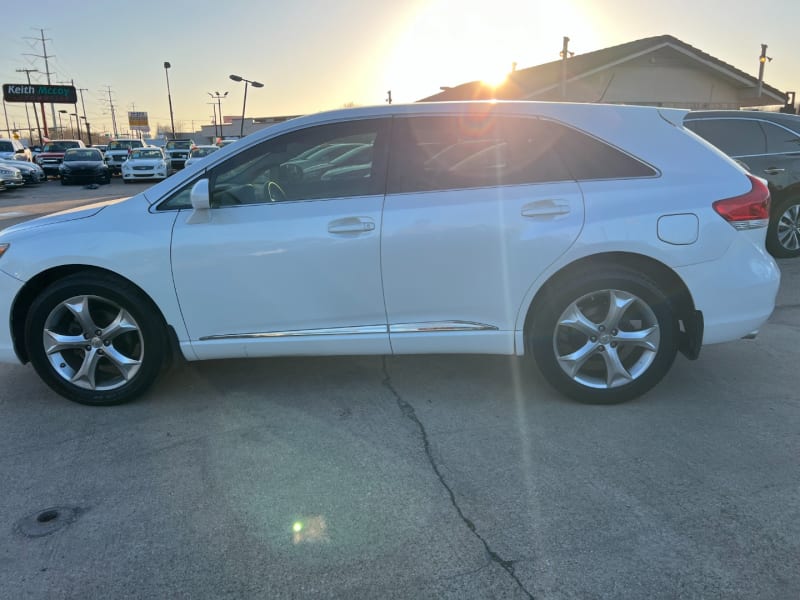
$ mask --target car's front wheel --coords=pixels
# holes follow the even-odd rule
[[[108,274],[75,274],[51,284],[33,302],[27,317],[25,330],[26,346],[31,362],[42,379],[56,392],[78,403],[100,406],[118,404],[134,399],[151,385],[159,373],[165,358],[166,346],[165,326],[149,299],[137,288],[128,282]]]
[[[768,228],[766,244],[769,253],[778,258],[790,258],[800,256],[800,196],[784,199],[776,203]]]
[[[595,404],[612,404],[626,401],[642,395],[659,382],[668,371],[676,356],[678,341],[678,324],[673,307],[656,283],[638,272],[622,268],[609,268],[584,272],[546,290],[544,298],[536,305],[527,331],[527,342],[543,375],[551,385],[565,395],[581,402]]]

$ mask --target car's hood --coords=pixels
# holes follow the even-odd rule
[[[163,163],[163,159],[136,159],[138,160],[130,161],[132,160],[125,161],[124,166],[133,167],[139,166],[143,166],[150,167],[159,165]]]
[[[97,214],[106,207],[126,200],[129,198],[123,198],[100,202],[89,205],[82,206],[62,211],[16,224],[3,230],[3,233],[11,233],[73,220],[83,219],[91,217]]]

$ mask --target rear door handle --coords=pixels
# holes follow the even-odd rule
[[[372,231],[376,228],[373,220],[369,218],[359,217],[348,217],[333,221],[328,224],[328,232],[334,234],[360,233]]]
[[[785,172],[785,168],[778,168],[773,167],[769,168],[765,168],[763,172],[768,175],[776,175]]]
[[[549,217],[569,214],[571,211],[570,205],[561,200],[557,200],[550,199],[533,202],[522,207],[521,215],[525,217]]]

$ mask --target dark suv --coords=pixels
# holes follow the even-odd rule
[[[767,248],[774,257],[800,257],[800,116],[788,114],[752,111],[723,110],[719,111],[696,111],[686,114],[684,125],[741,163],[754,174],[767,180],[772,198],[770,219],[766,243]]]

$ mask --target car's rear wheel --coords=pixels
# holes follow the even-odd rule
[[[620,268],[609,268],[580,274],[547,289],[543,298],[534,307],[527,334],[527,342],[543,375],[552,386],[567,396],[581,402],[595,404],[611,404],[627,401],[645,393],[660,381],[670,368],[676,355],[678,342],[678,323],[672,306],[657,284],[638,272]]]
[[[149,300],[133,285],[114,276],[102,274],[76,274],[51,284],[33,302],[26,321],[25,335],[28,354],[36,371],[52,389],[69,399],[79,403],[100,406],[124,403],[143,393],[153,382],[160,371],[166,352],[165,326]]]
[[[766,244],[768,251],[774,256],[780,258],[788,258],[800,256],[800,196],[784,199],[776,203],[768,228]]]

